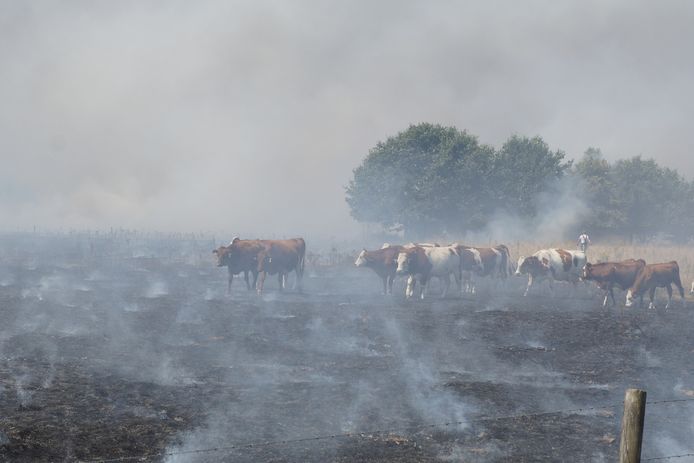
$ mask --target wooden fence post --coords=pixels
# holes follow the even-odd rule
[[[627,389],[625,394],[623,415],[621,427],[620,450],[619,463],[640,463],[641,459],[641,449],[645,414],[646,398],[646,391],[635,389]]]

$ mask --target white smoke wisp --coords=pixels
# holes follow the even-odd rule
[[[407,398],[410,404],[418,413],[423,421],[430,423],[443,422],[460,423],[456,425],[461,429],[467,428],[466,415],[470,411],[470,407],[450,392],[438,387],[439,381],[438,374],[429,366],[433,363],[424,359],[414,357],[409,350],[409,345],[399,325],[393,320],[386,320],[384,326],[394,350],[402,363],[401,373],[402,379],[406,386]]]
[[[549,246],[558,241],[580,235],[582,222],[590,212],[590,208],[582,194],[583,188],[582,182],[578,177],[568,176],[549,184],[544,192],[537,196],[537,212],[536,217],[531,219],[519,215],[511,210],[500,209],[496,211],[486,226],[479,232],[468,233],[465,240],[472,243],[494,243],[532,242],[545,243]]]

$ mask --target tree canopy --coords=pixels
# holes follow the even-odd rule
[[[606,235],[626,235],[631,238],[647,239],[659,234],[667,235],[680,241],[690,239],[694,234],[694,184],[687,181],[674,170],[659,165],[652,159],[645,159],[640,156],[619,160],[611,164],[603,158],[600,150],[590,148],[575,166],[574,174],[581,176],[585,186],[585,198],[591,206],[591,213],[586,220],[590,227]]]
[[[647,238],[663,233],[680,240],[690,239],[694,233],[694,183],[686,181],[674,170],[660,166],[653,160],[638,156],[609,163],[598,148],[589,148],[575,164],[567,160],[564,152],[551,149],[542,138],[513,135],[498,149],[479,143],[476,136],[453,127],[423,123],[414,125],[374,146],[363,161],[353,172],[353,177],[346,188],[346,200],[355,219],[361,222],[378,223],[389,229],[401,229],[412,238],[444,233],[455,235],[483,229],[495,215],[506,213],[532,221],[545,210],[546,197],[554,195],[567,185],[577,190],[569,194],[584,203],[581,225],[597,234]]]

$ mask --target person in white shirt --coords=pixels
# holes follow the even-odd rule
[[[591,243],[590,239],[588,235],[584,230],[579,237],[578,240],[578,247],[581,251],[586,252],[588,248]]]

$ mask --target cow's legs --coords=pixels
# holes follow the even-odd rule
[[[460,271],[456,272],[454,272],[454,278],[455,278],[458,290],[458,292],[462,294],[462,275]]]
[[[611,297],[612,301],[612,306],[616,306],[616,301],[614,295],[614,290],[613,286],[610,286],[609,289],[609,293]]]
[[[388,286],[389,294],[392,295],[393,291],[394,275],[390,274],[392,275],[388,275],[387,279],[388,281]]]
[[[257,285],[256,289],[258,294],[262,294],[264,283],[267,273],[268,272],[263,271],[259,273],[259,277],[257,281]]]
[[[279,272],[278,275],[279,292],[280,290],[281,292],[284,288],[284,276],[283,272]]]
[[[528,277],[528,281],[527,286],[525,291],[524,296],[527,296],[533,284],[533,278],[532,274],[529,274]]]
[[[230,267],[228,267],[228,278],[227,295],[230,295],[231,293],[231,288],[234,274],[233,273]]]
[[[654,287],[650,288],[649,293],[650,300],[649,309],[656,309],[656,307],[654,303],[654,300],[656,289],[655,285]]]
[[[672,287],[669,283],[666,287],[666,288],[668,295],[668,299],[665,309],[669,309],[672,299],[672,293],[673,295]]]
[[[249,290],[254,289],[256,288],[258,279],[258,272],[254,270],[252,270],[253,277],[253,281],[252,286],[251,286],[248,288]]]
[[[443,284],[444,282],[444,286],[442,294],[442,298],[445,298],[447,295],[451,282],[450,278],[450,274],[448,274],[444,277],[441,277],[444,279]]]
[[[387,275],[382,277],[383,290],[382,294],[385,295],[387,295],[387,287],[388,281],[388,277]]]
[[[408,299],[412,297],[414,293],[414,289],[416,282],[414,276],[410,275],[407,280],[405,292],[405,295]]]
[[[428,287],[431,280],[432,279],[422,276],[420,280],[420,299],[424,299],[426,293],[428,293]]]
[[[247,289],[250,289],[249,274],[248,270],[245,270],[244,273],[244,280],[247,286]]]

